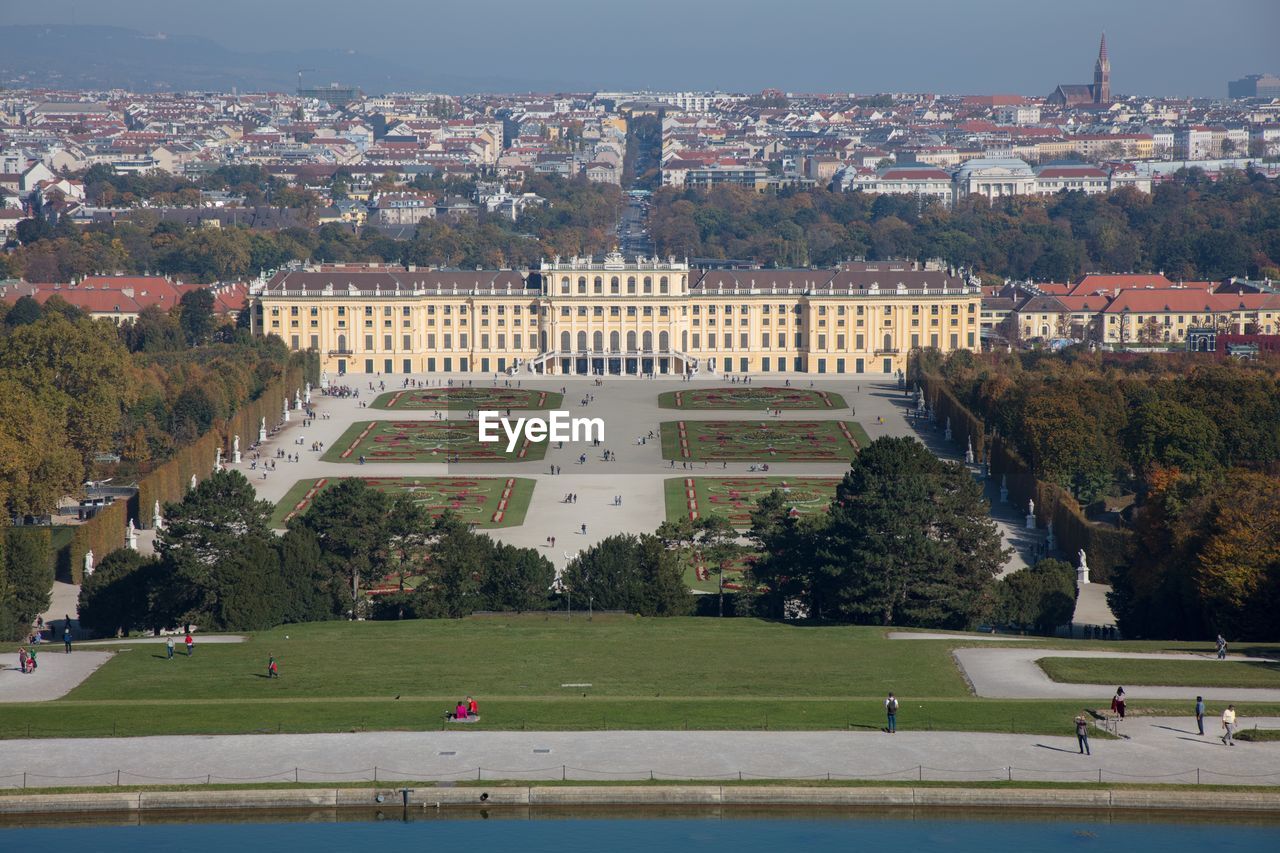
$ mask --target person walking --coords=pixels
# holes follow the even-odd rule
[[[1236,729],[1236,713],[1233,705],[1228,705],[1221,718],[1224,733],[1220,738],[1225,745],[1234,746],[1234,733]]]
[[[273,655],[269,655],[268,672],[268,679],[279,678],[277,663]]]
[[[1118,687],[1111,704],[1112,711],[1118,714],[1120,720],[1124,720],[1125,716],[1126,699],[1123,687]]]
[[[72,635],[69,626],[64,626],[64,632],[63,637],[65,654],[70,654],[72,651]]]
[[[1089,719],[1087,709],[1086,709],[1076,716],[1074,721],[1076,734],[1078,742],[1080,754],[1091,755],[1088,736],[1088,727]]]
[[[1223,660],[1226,658],[1227,648],[1227,642],[1222,634],[1218,634],[1216,640],[1217,660]]]
[[[891,734],[896,733],[896,715],[899,707],[899,703],[893,692],[889,692],[884,704],[887,718],[887,732]]]
[[[184,642],[186,647],[188,658],[192,655],[194,644],[194,639],[189,631],[185,636]]]
[[[1199,735],[1202,736],[1205,734],[1204,727],[1204,721],[1205,707],[1202,696],[1197,696],[1195,706],[1195,716]]]
[[[166,639],[166,644],[167,660],[172,660],[174,657],[174,653],[175,645],[172,636],[171,636]]]

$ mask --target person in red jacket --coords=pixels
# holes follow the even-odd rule
[[[466,701],[467,703],[467,710],[468,716],[478,716],[478,706],[474,698],[468,696]]]

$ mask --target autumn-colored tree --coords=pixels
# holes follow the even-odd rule
[[[1236,472],[1206,498],[1210,508],[1202,516],[1206,529],[1200,533],[1203,544],[1193,562],[1193,581],[1209,628],[1230,637],[1249,640],[1274,640],[1280,637],[1280,534],[1280,478],[1256,472]]]

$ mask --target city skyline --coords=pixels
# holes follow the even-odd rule
[[[1266,34],[1280,26],[1280,8],[1264,0],[1227,0],[1216,7],[1215,26],[1206,27],[1203,12],[1188,0],[1130,3],[1121,12],[1102,0],[1079,0],[1068,13],[1047,10],[1028,15],[1021,5],[1001,0],[974,0],[960,16],[949,2],[922,0],[910,18],[890,9],[864,5],[852,10],[830,0],[798,0],[787,8],[794,27],[781,26],[771,9],[751,10],[719,0],[686,4],[657,0],[641,10],[597,7],[574,0],[536,6],[496,0],[485,19],[503,24],[492,32],[477,30],[469,9],[384,0],[360,17],[333,3],[281,0],[268,6],[228,0],[218,17],[150,0],[106,8],[79,0],[55,0],[32,9],[11,8],[0,15],[0,26],[116,26],[174,38],[198,35],[230,51],[266,58],[296,55],[314,84],[336,80],[370,90],[437,87],[450,91],[520,91],[630,89],[757,91],[766,87],[798,92],[826,91],[1048,94],[1062,80],[1087,79],[1100,34],[1105,30],[1113,62],[1112,90],[1118,95],[1224,97],[1226,80],[1276,70]],[[838,33],[828,46],[813,34]],[[560,39],[568,49],[540,49]]]

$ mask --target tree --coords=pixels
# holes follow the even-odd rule
[[[49,608],[54,577],[50,551],[50,532],[47,527],[35,528],[18,527],[6,529],[4,554],[6,584],[13,614],[20,625],[29,626],[37,616]]]
[[[37,322],[43,315],[43,311],[39,303],[30,296],[23,296],[16,300],[4,318],[5,325],[11,328],[26,325]]]
[[[206,288],[197,288],[183,293],[179,303],[179,324],[189,346],[198,346],[208,343],[214,327],[214,316],[213,312],[215,301],[213,294]]]
[[[46,395],[39,397],[24,385],[0,374],[0,504],[8,516],[44,515],[52,512],[61,497],[78,492],[84,470],[82,458],[69,443],[64,414],[57,399]]]
[[[94,572],[82,581],[77,607],[80,626],[100,636],[113,637],[136,630],[164,627],[153,623],[151,607],[151,589],[159,578],[159,562],[157,558],[144,556],[132,549],[122,548],[105,555],[97,565]]]
[[[962,466],[941,461],[915,439],[884,437],[860,451],[840,485],[817,555],[830,588],[811,593],[811,616],[873,624],[971,628],[991,613],[993,580],[1007,558],[979,486]]]
[[[480,596],[484,609],[498,611],[526,611],[546,609],[549,601],[549,591],[555,577],[555,567],[544,557],[531,548],[522,548],[496,542],[481,583]]]
[[[830,516],[804,516],[790,512],[782,491],[774,490],[761,499],[751,513],[750,539],[755,543],[757,554],[751,568],[752,579],[763,588],[758,597],[757,608],[763,616],[780,619],[786,615],[789,602],[803,602],[809,610],[816,597],[823,598],[828,594],[829,578],[820,566],[817,550],[830,520]]]
[[[1149,470],[1153,467],[1176,468],[1185,471],[1207,471],[1219,466],[1220,434],[1216,422],[1204,413],[1175,400],[1163,399],[1151,399],[1141,404],[1131,418],[1126,437],[1131,459],[1140,470]]]
[[[372,488],[359,478],[347,478],[320,492],[313,501],[310,510],[290,521],[290,527],[309,530],[315,537],[330,573],[337,578],[346,578],[354,615],[358,609],[361,585],[385,576],[387,572],[388,519],[390,514],[390,501],[385,492]]]
[[[1029,629],[1048,634],[1061,625],[1069,623],[1073,618],[1076,600],[1076,573],[1069,563],[1047,557],[1023,570],[1011,574],[1000,580],[997,598],[997,615],[1002,624],[1021,629]]]
[[[661,540],[652,535],[621,534],[607,537],[578,555],[565,570],[562,580],[571,593],[591,600],[598,608],[623,610],[645,616],[664,616],[687,615],[692,609],[692,596],[684,585],[682,569],[677,555],[665,547]]]
[[[1230,637],[1251,640],[1272,640],[1280,635],[1276,614],[1280,611],[1280,490],[1274,477],[1255,472],[1237,472],[1208,496],[1206,511],[1201,515],[1198,541],[1202,543],[1193,561],[1192,579],[1204,610],[1205,622],[1211,629]]]
[[[165,528],[157,534],[156,548],[163,564],[163,579],[157,597],[167,624],[192,621],[225,629],[250,629],[266,627],[279,621],[283,609],[271,600],[278,596],[270,591],[279,573],[279,559],[268,523],[273,507],[269,502],[257,500],[254,489],[239,471],[222,471],[202,481],[179,502],[164,506]]]
[[[284,604],[280,619],[287,623],[295,623],[326,620],[344,612],[346,599],[345,591],[325,565],[319,543],[314,533],[307,529],[296,527],[287,531],[279,542],[280,582]]]

